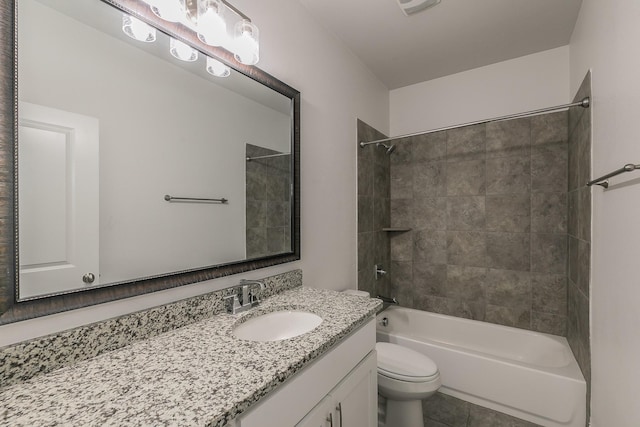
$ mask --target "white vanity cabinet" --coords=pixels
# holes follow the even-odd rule
[[[375,319],[372,318],[369,322],[354,332],[332,349],[292,377],[238,418],[235,425],[241,427],[377,427],[377,360],[375,350]]]
[[[375,352],[371,352],[358,366],[309,413],[295,427],[371,427],[377,425],[377,357]]]

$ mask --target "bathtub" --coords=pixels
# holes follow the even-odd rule
[[[428,356],[438,365],[442,381],[441,392],[469,402],[517,417],[546,427],[585,427],[586,383],[565,338],[557,336],[405,308],[393,306],[377,315],[377,341],[396,343],[413,349]]]

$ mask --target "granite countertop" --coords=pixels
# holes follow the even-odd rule
[[[374,315],[381,305],[379,300],[343,294],[328,290],[299,287],[265,299],[259,307],[238,315],[221,314],[127,346],[0,390],[0,425],[20,426],[89,425],[131,426],[136,425],[187,425],[222,426],[242,413],[285,380],[296,373]],[[313,331],[288,340],[272,342],[256,342],[240,340],[232,336],[233,325],[242,319],[266,312],[297,309],[313,312],[323,318],[323,322]]]

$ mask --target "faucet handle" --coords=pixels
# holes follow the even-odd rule
[[[223,298],[227,312],[227,313],[232,314],[236,314],[237,310],[242,307],[241,305],[237,294],[233,294],[227,296]]]

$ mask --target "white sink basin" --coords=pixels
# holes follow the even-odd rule
[[[268,341],[275,341],[289,339],[301,335],[314,329],[322,323],[322,318],[310,312],[296,311],[277,311],[254,317],[248,320],[235,326],[233,330],[233,335],[240,339],[263,342]]]

